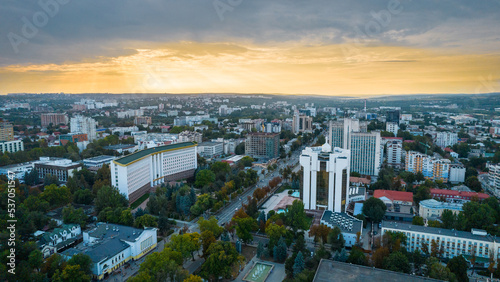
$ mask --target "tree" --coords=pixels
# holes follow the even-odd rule
[[[128,207],[128,201],[124,195],[119,192],[118,188],[107,186],[103,186],[97,193],[95,205],[97,215],[101,211],[108,207],[114,209],[118,207]]]
[[[244,261],[244,257],[239,254],[231,243],[219,241],[210,245],[208,252],[208,257],[201,267],[201,271],[200,274],[202,277],[211,281],[217,281],[219,276],[221,276],[227,279],[231,278],[233,275],[238,273],[240,268]]]
[[[257,256],[258,258],[262,258],[264,254],[265,250],[264,245],[261,241],[259,241],[257,249]]]
[[[50,205],[52,207],[58,207],[63,206],[71,202],[72,198],[72,196],[70,190],[65,186],[59,187],[55,184],[50,184],[52,185],[46,186],[44,187],[44,191],[40,194],[40,198],[43,200],[47,201]]]
[[[57,176],[50,174],[46,174],[43,181],[44,185],[44,186],[48,186],[53,185],[58,186],[59,184],[59,180]]]
[[[280,238],[280,239],[277,244],[277,245],[274,246],[273,250],[274,260],[278,262],[282,262],[285,261],[287,254],[287,247],[285,242],[283,238]]]
[[[235,226],[237,236],[246,244],[253,240],[253,237],[251,233],[252,231],[257,230],[258,226],[256,221],[254,218],[250,217],[245,217],[247,218],[238,218],[235,220],[236,224],[236,228]]]
[[[381,221],[383,218],[385,214],[387,208],[384,202],[381,200],[374,197],[371,197],[363,204],[362,213],[370,219],[370,221],[377,223]]]
[[[135,227],[138,228],[153,227],[157,227],[158,225],[156,217],[153,216],[148,214],[146,214],[136,218],[134,224]]]
[[[333,252],[338,251],[339,251],[344,248],[345,244],[345,241],[343,236],[339,227],[335,226],[328,235],[328,243],[331,244],[331,249]]]
[[[298,200],[294,200],[291,206],[289,206],[287,210],[285,212],[285,223],[292,228],[293,231],[296,232],[300,229],[303,230],[308,230],[306,214],[304,210],[304,204],[303,202]]]
[[[254,162],[254,159],[249,156],[246,156],[244,157],[240,160],[240,162],[244,167],[252,167],[252,163]]]
[[[170,248],[166,247],[160,252],[154,252],[147,256],[144,262],[140,265],[139,274],[128,280],[134,282],[145,281],[149,282],[160,281],[181,281],[188,277],[189,273],[182,268],[183,258],[181,253]]]
[[[294,265],[293,266],[293,270],[294,276],[296,276],[302,272],[304,270],[305,266],[304,256],[303,256],[302,252],[299,251],[295,259]]]
[[[265,230],[265,231],[269,238],[269,249],[272,250],[275,245],[276,245],[280,238],[284,236],[286,232],[286,228],[284,226],[280,226],[274,223],[272,223],[268,225],[268,226]]]
[[[73,256],[68,261],[68,265],[79,265],[81,270],[87,275],[91,275],[92,273],[91,266],[92,268],[92,262],[91,258],[87,255],[83,254],[77,254]]]
[[[384,268],[393,271],[406,273],[410,273],[411,269],[411,267],[407,256],[402,253],[398,251],[393,253],[388,257],[384,263]]]
[[[465,184],[465,185],[474,191],[478,192],[482,191],[482,186],[477,177],[475,176],[470,176],[466,179]]]
[[[239,144],[235,147],[235,154],[238,155],[244,155],[245,153],[245,143],[243,142]]]
[[[446,229],[452,229],[455,227],[456,217],[456,215],[450,210],[446,209],[442,212],[441,219],[442,223],[442,227]]]
[[[211,231],[215,237],[216,238],[218,238],[222,233],[223,232],[223,228],[218,225],[218,220],[213,216],[212,216],[207,220],[203,219],[205,218],[200,218],[198,222],[199,227],[201,232],[207,231]]]
[[[367,265],[367,260],[365,255],[362,250],[358,247],[354,246],[356,247],[353,247],[348,258],[346,262],[360,265]]]
[[[90,276],[86,274],[81,270],[79,265],[66,265],[62,271],[60,273],[58,269],[51,280],[55,281],[67,281],[84,282],[91,281]]]
[[[377,268],[384,268],[384,261],[389,257],[390,253],[389,249],[386,247],[380,247],[373,253],[372,258],[374,265]]]
[[[207,186],[215,182],[216,176],[214,172],[210,170],[206,169],[202,170],[200,170],[196,175],[195,186],[200,188],[206,186]]]
[[[419,204],[419,202],[423,200],[430,199],[431,197],[430,192],[430,188],[426,186],[422,186],[418,187],[418,188],[416,193],[415,193],[413,198],[415,203]]]
[[[450,270],[456,277],[459,282],[467,282],[469,281],[467,273],[468,267],[467,261],[466,261],[464,257],[460,255],[461,256],[456,256],[451,259],[450,260],[447,265],[447,266]]]
[[[199,196],[198,196],[196,201],[192,207],[191,205],[190,211],[192,215],[197,216],[201,214],[207,210],[211,207],[211,198],[209,194],[203,194]]]
[[[439,262],[434,262],[430,267],[429,273],[429,277],[432,278],[447,281],[455,281],[455,276],[450,270],[450,269],[445,266],[444,266]]]
[[[196,275],[191,274],[191,275],[184,280],[182,281],[185,282],[202,282],[203,280],[202,278]]]
[[[63,220],[64,223],[68,224],[72,223],[80,225],[82,229],[85,228],[87,221],[87,216],[82,208],[76,209],[71,205],[69,205],[62,210]]]
[[[424,225],[424,220],[423,218],[419,216],[415,216],[414,218],[413,216],[412,223],[413,225],[417,225],[422,226]]]
[[[415,176],[415,181],[420,182],[425,180],[425,178],[422,172],[420,171],[416,173]]]
[[[201,233],[201,237],[200,237],[203,250],[203,257],[205,257],[206,258],[208,254],[208,250],[211,244],[216,242],[216,239],[212,231],[208,230],[206,230]]]
[[[309,234],[310,236],[314,236],[314,241],[323,243],[327,242],[328,236],[331,230],[331,228],[323,224],[318,224],[320,225],[313,225],[310,229]]]
[[[30,253],[28,258],[28,262],[32,269],[37,269],[38,272],[43,262],[43,255],[40,250],[36,249]]]
[[[184,259],[188,258],[191,256],[194,262],[194,252],[199,250],[200,246],[200,234],[195,232],[195,233],[176,234],[172,235],[169,244],[168,242],[168,247],[175,251],[179,251]]]

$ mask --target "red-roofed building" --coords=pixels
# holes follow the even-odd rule
[[[477,197],[479,200],[483,200],[489,198],[490,196],[484,193],[470,192],[459,191],[443,189],[430,189],[430,193],[433,198],[444,198],[449,202],[470,202],[473,197]]]
[[[409,205],[413,205],[413,193],[411,192],[396,191],[390,190],[375,190],[374,193],[374,197],[379,199],[383,201],[384,203],[393,205],[394,204]]]
[[[370,180],[366,178],[356,177],[350,176],[350,183],[356,186],[368,185],[372,182]]]

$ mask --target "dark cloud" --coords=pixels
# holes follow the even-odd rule
[[[92,60],[102,57],[132,54],[135,48],[147,48],[151,45],[179,41],[224,42],[250,41],[257,44],[274,42],[297,41],[312,44],[330,44],[348,42],[408,45],[418,47],[432,47],[455,48],[480,52],[490,52],[499,50],[500,2],[493,0],[480,1],[458,0],[435,1],[431,0],[415,1],[401,1],[398,8],[403,10],[399,13],[390,13],[390,20],[386,17],[390,0],[365,0],[361,1],[313,0],[230,0],[235,5],[222,13],[217,13],[214,3],[228,3],[228,0],[85,0],[43,0],[39,2],[67,1],[36,33],[27,43],[20,43],[16,52],[9,40],[9,34],[22,35],[23,17],[33,23],[33,16],[43,10],[38,1],[3,0],[0,9],[0,65],[39,63],[60,63],[70,61]],[[381,16],[378,24],[376,14]],[[43,16],[37,19],[43,22]]]

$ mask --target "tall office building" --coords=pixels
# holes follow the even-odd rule
[[[260,158],[271,159],[279,157],[279,140],[280,134],[276,133],[263,133],[259,132],[257,133],[249,133],[246,140],[245,145],[245,154],[250,156],[254,158]]]
[[[185,142],[155,147],[139,151],[112,161],[110,169],[111,173],[111,184],[116,187],[132,202],[136,200],[149,191],[153,187],[167,181],[173,181],[193,177],[197,166],[197,148],[195,143],[191,142]]]
[[[387,122],[393,122],[398,124],[399,126],[400,118],[400,111],[398,110],[389,110],[388,112],[387,110],[386,121]]]
[[[50,125],[52,122],[53,126],[60,124],[65,124],[65,126],[68,122],[68,117],[66,114],[58,113],[42,113],[41,116],[41,125],[42,127],[46,127]]]
[[[349,149],[349,145],[348,143],[349,137],[351,132],[358,132],[363,131],[358,119],[345,118],[345,119],[338,121],[330,121],[329,126],[329,136],[330,144],[333,148],[337,147],[347,149]]]
[[[12,141],[14,140],[14,136],[13,125],[10,123],[4,120],[0,119],[0,141]]]
[[[306,209],[324,209],[336,212],[346,212],[346,205],[349,201],[348,189],[350,170],[350,154],[349,150],[337,148],[332,149],[327,142],[322,147],[308,147],[302,151],[300,158],[300,163],[303,168],[303,182],[302,199]]]
[[[97,124],[95,120],[89,117],[80,116],[76,116],[72,118],[71,117],[70,126],[71,133],[82,133],[87,134],[88,140],[90,142],[96,139],[96,130]]]
[[[350,161],[350,165],[351,171],[359,172],[360,174],[371,175],[378,175],[381,161],[380,132],[366,132],[366,126],[362,124],[356,119],[345,118],[343,121],[330,121],[329,136],[329,143],[332,148],[338,147],[350,150],[351,154]]]
[[[351,164],[350,162],[351,171],[354,171],[364,175],[378,175],[381,161],[381,147],[380,143],[381,139],[380,132],[352,132],[349,136],[349,147],[351,154]]]

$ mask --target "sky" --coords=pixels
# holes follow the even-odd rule
[[[25,92],[36,93],[258,93],[341,95],[361,96],[403,94],[477,93],[500,92],[500,0],[469,1],[399,0],[361,0],[357,1],[313,0],[93,0],[3,0],[0,9],[0,94]]]

